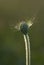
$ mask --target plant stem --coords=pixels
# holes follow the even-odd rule
[[[31,63],[31,57],[30,52],[31,54],[30,47],[30,40],[28,35],[27,33],[27,37],[28,49],[28,55],[29,61],[28,59],[29,65],[31,65],[30,61]]]
[[[26,65],[28,65],[28,48],[26,36],[24,35],[25,46],[26,54]]]
[[[30,43],[28,33],[27,35],[23,35],[24,37],[25,44],[26,56],[26,65],[30,65]]]

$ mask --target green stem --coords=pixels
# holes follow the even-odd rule
[[[24,37],[25,45],[26,57],[26,65],[28,65],[28,50],[27,39],[25,35],[23,35]]]
[[[28,62],[29,60],[29,65],[31,65],[31,62],[30,64],[31,60],[31,56],[30,53],[31,55],[30,46],[30,40],[28,35],[27,33],[27,37],[28,49],[28,55],[29,59]]]
[[[30,65],[30,42],[28,34],[27,35],[23,35],[24,37],[25,44],[26,56],[26,65]]]

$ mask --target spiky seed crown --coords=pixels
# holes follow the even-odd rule
[[[26,23],[22,23],[24,24],[21,24],[20,29],[22,33],[26,35],[28,32],[28,25]]]

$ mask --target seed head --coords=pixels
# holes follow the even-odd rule
[[[20,26],[20,31],[24,34],[26,35],[28,32],[28,25],[26,23],[22,23]]]

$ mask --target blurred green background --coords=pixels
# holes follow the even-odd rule
[[[31,65],[44,65],[44,1],[42,0],[0,0],[0,65],[25,65],[25,48],[24,41],[22,33],[18,31],[13,29],[11,31],[11,26],[9,25],[15,25],[20,22],[18,21],[20,20],[24,20],[28,18],[30,19],[31,18],[33,14],[37,13],[37,17],[34,24],[33,25],[30,29],[29,32],[30,39],[31,45]]]

